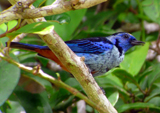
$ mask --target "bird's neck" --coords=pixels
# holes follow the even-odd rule
[[[114,45],[117,47],[117,48],[120,54],[120,56],[124,53],[123,50],[123,49],[119,44],[119,40],[117,38]]]

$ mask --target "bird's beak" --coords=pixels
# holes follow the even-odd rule
[[[133,45],[144,45],[145,43],[145,42],[134,40],[130,43]]]

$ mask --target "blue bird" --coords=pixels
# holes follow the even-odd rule
[[[120,33],[116,33],[107,37],[99,37],[83,39],[67,41],[65,42],[76,55],[80,57],[85,57],[85,59],[84,61],[87,66],[90,70],[93,75],[94,76],[101,75],[105,73],[111,69],[117,66],[123,61],[125,52],[135,45],[141,45],[145,43],[141,41],[137,41],[135,37],[128,33],[122,32],[118,32]],[[68,71],[66,67],[63,65],[63,61],[60,61],[49,48],[48,46],[43,46],[27,44],[15,42],[11,42],[10,45],[11,48],[15,48],[24,49],[36,52],[38,53],[38,55],[48,58],[54,61],[61,66],[64,70]]]

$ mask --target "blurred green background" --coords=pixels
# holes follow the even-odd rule
[[[29,25],[10,34],[7,36],[14,36],[21,33],[28,33],[20,42],[25,43],[41,45],[46,45],[34,32],[40,31],[45,27],[53,25],[55,30],[64,41],[75,39],[79,39],[91,37],[104,37],[112,34],[116,32],[128,32],[135,36],[137,40],[141,40],[146,42],[145,46],[134,47],[126,53],[124,61],[120,65],[119,67],[113,69],[101,76],[95,77],[98,84],[104,89],[109,100],[119,113],[160,113],[160,48],[159,43],[160,45],[160,0],[108,0],[108,1],[88,9],[84,9],[71,11],[61,14],[45,17],[48,22],[43,24],[42,28],[33,28],[33,25]],[[5,61],[1,60],[0,63],[0,112],[9,113],[19,113],[23,111],[23,113],[77,113],[78,108],[76,103],[81,99],[74,96],[66,90],[55,86],[49,82],[39,77],[26,72]],[[43,71],[57,78],[56,73],[59,73],[63,82],[77,89],[85,94],[85,93],[80,85],[73,77],[73,76],[63,70],[53,62],[49,60],[39,56],[35,53],[29,51],[14,49],[10,50],[10,56],[15,60],[27,66],[33,67],[40,64]],[[16,26],[18,22],[16,19],[7,23],[0,25],[0,34],[4,33],[7,29],[9,30]],[[39,0],[34,3],[35,7],[47,6],[53,3],[53,0]],[[2,11],[11,5],[5,0],[0,0],[0,10]],[[83,110],[88,113],[98,113],[95,109],[86,104]],[[1,45],[1,49],[4,49],[5,43],[8,39],[8,37],[0,38]]]

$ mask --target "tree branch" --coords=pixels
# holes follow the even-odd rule
[[[83,58],[81,58],[75,55],[70,49],[63,41],[55,31],[51,31],[49,34],[45,35],[39,35],[47,44],[52,51],[57,57],[61,61],[63,61],[63,64],[67,69],[70,73],[72,73],[77,80],[82,86],[89,98],[95,103],[96,103],[100,110],[99,111],[99,112],[104,113],[118,113],[110,103],[98,85],[89,71],[87,67],[83,61]],[[27,22],[30,23],[43,21],[47,21],[43,18],[38,18],[36,19],[26,19]],[[65,9],[61,8],[64,9],[57,13],[62,13]],[[11,3],[15,1],[16,0],[9,0]],[[29,7],[32,9],[34,9],[33,5]],[[26,0],[22,0],[22,3],[26,2],[24,1]],[[84,1],[86,2],[88,0]],[[24,13],[23,11],[22,13]],[[93,4],[92,5],[93,7]]]
[[[52,15],[59,14],[72,10],[79,9],[88,8],[103,2],[108,1],[106,0],[73,0],[69,1],[65,0],[57,0],[51,5],[46,6],[39,8],[29,9],[28,6],[36,0],[22,0],[16,3],[16,5],[12,0],[8,0],[12,3],[13,6],[6,10],[0,13],[0,24],[6,22],[11,21],[9,20],[20,19],[29,19],[41,17]]]

